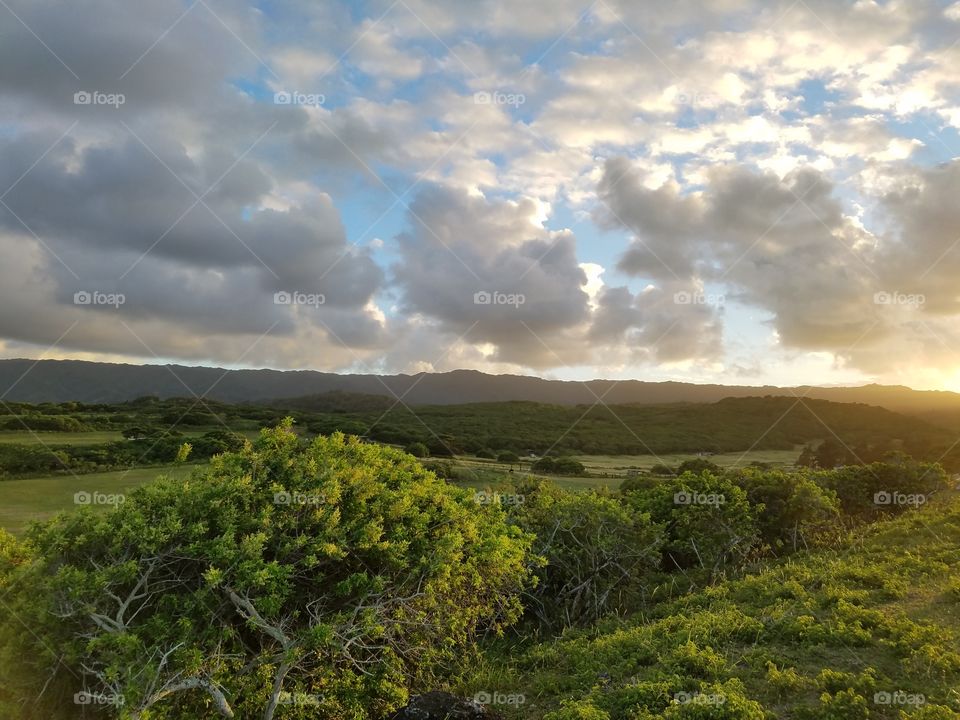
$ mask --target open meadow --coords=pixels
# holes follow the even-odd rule
[[[0,527],[14,534],[22,534],[29,522],[47,520],[59,512],[75,510],[79,506],[75,501],[75,493],[101,494],[105,496],[123,494],[162,475],[185,477],[197,466],[186,465],[182,466],[162,466],[80,475],[61,475],[39,478],[19,479],[0,482]],[[103,505],[105,509],[111,506]]]

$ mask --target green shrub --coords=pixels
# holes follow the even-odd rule
[[[161,480],[138,490],[117,509],[103,515],[84,510],[33,529],[26,540],[31,562],[0,562],[8,612],[0,627],[7,662],[0,672],[22,698],[33,701],[46,683],[35,717],[53,717],[56,708],[72,706],[71,695],[82,690],[125,697],[124,712],[171,720],[227,715],[228,703],[236,717],[271,717],[270,708],[284,693],[311,695],[317,715],[332,718],[378,716],[403,703],[410,689],[433,684],[482,630],[497,632],[520,616],[519,594],[528,580],[527,554],[531,540],[494,508],[478,508],[469,493],[442,482],[403,452],[335,435],[304,446],[287,423],[238,453],[221,454],[205,471],[185,483]]]
[[[642,581],[645,573],[655,568],[659,559],[662,532],[646,514],[633,513],[614,498],[593,492],[573,493],[560,490],[544,482],[537,486],[520,488],[525,501],[510,516],[524,530],[535,535],[534,552],[546,561],[537,571],[539,581],[528,603],[531,610],[543,623],[551,625],[569,625],[594,622],[605,614],[622,607],[628,591]]]
[[[428,457],[430,453],[428,448],[423,442],[414,442],[406,445],[405,451],[409,454],[417,458],[421,458]]]
[[[716,476],[709,473],[698,475],[688,473],[678,477],[666,479],[647,489],[627,493],[624,497],[625,503],[637,512],[648,515],[655,524],[663,526],[666,530],[662,565],[665,570],[673,570],[700,567],[715,576],[726,564],[741,565],[759,542],[755,510],[750,506],[745,492],[726,476]]]
[[[544,720],[610,720],[610,715],[587,701],[568,702],[561,710],[549,713],[544,716]]]

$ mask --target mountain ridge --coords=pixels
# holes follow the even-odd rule
[[[890,386],[875,384],[847,387],[794,386],[745,386],[659,381],[598,379],[585,381],[554,380],[513,374],[493,375],[474,370],[454,370],[449,372],[385,375],[332,373],[310,370],[234,369],[199,366],[108,363],[79,360],[47,360],[9,359],[0,362],[0,399],[10,402],[121,402],[151,395],[163,398],[195,396],[234,403],[296,398],[336,391],[399,398],[409,405],[443,405],[520,400],[561,405],[620,404],[708,403],[731,397],[779,395],[876,405],[913,414],[960,412],[960,394],[938,390],[914,390],[901,385]]]

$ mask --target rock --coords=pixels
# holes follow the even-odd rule
[[[391,716],[389,720],[500,720],[502,716],[489,710],[482,704],[474,700],[460,698],[445,692],[434,691],[418,696],[414,696],[406,707],[401,709]]]

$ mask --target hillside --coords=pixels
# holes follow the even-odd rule
[[[882,446],[886,450],[902,447],[911,449],[948,446],[954,437],[948,431],[883,408],[858,404],[779,397],[730,398],[708,404],[568,406],[523,402],[417,406],[414,411],[400,404],[387,411],[327,415],[311,421],[310,428],[324,433],[343,427],[346,422],[377,440],[402,444],[418,440],[436,449],[441,440],[454,451],[501,450],[587,454],[634,454],[688,452],[726,452],[753,449],[790,449],[810,441],[836,437],[859,453],[867,453],[866,447]]]
[[[712,385],[670,382],[592,380],[588,382],[560,381],[513,375],[491,375],[469,370],[426,374],[385,376],[340,374],[311,371],[234,370],[200,367],[112,364],[67,360],[0,360],[0,388],[8,389],[3,396],[5,401],[40,402],[122,402],[149,394],[163,398],[195,395],[232,403],[275,400],[325,394],[333,391],[389,397],[392,403],[396,394],[408,405],[446,405],[487,402],[524,401],[561,405],[589,405],[601,398],[608,404],[712,403],[728,397],[779,395],[874,405],[913,415],[927,415],[953,423],[960,414],[960,394],[941,391],[917,391],[901,386],[868,385],[860,387],[821,388],[804,386],[791,388]]]
[[[459,692],[465,695],[495,691],[525,698],[520,706],[502,706],[508,717],[557,720],[596,720],[676,718],[835,720],[914,718],[945,720],[959,717],[960,700],[955,689],[960,669],[960,499],[951,497],[925,509],[866,529],[856,544],[757,566],[743,577],[655,605],[649,615],[582,631],[569,631],[557,640],[520,647],[507,643],[497,646],[480,669],[468,671]],[[657,597],[670,591],[659,588]]]

